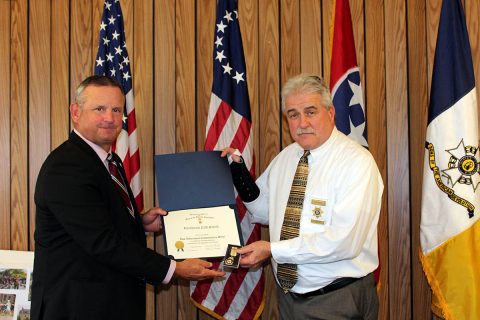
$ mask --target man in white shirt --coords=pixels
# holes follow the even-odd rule
[[[290,132],[295,142],[280,152],[255,183],[250,177],[237,150],[226,148],[221,155],[230,155],[232,173],[236,189],[256,223],[269,225],[270,241],[257,241],[238,250],[241,255],[241,266],[254,268],[270,258],[277,283],[277,294],[281,319],[378,319],[378,299],[372,272],[378,267],[377,240],[377,225],[380,211],[383,183],[377,166],[371,154],[364,148],[337,130],[335,126],[335,111],[329,90],[322,79],[317,76],[301,74],[287,81],[282,90],[282,109],[287,118]],[[297,236],[286,239],[282,230],[285,214],[298,164],[305,151],[308,151],[308,176],[298,218]],[[284,285],[277,272],[283,264],[294,266],[295,276],[291,287]]]

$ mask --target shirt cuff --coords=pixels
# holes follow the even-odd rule
[[[242,155],[240,151],[238,150],[240,149],[235,149],[235,152],[234,150],[233,154],[238,156],[241,157]],[[233,162],[232,156],[230,155],[227,156],[227,157],[229,165]]]
[[[295,263],[294,259],[292,259],[293,255],[291,254],[291,250],[289,245],[288,240],[284,240],[280,241],[270,242],[271,250],[271,255],[273,259],[276,263],[282,264],[287,263]]]
[[[168,284],[170,282],[176,268],[176,262],[175,260],[171,260],[170,264],[169,269],[163,281],[162,280],[162,284]]]

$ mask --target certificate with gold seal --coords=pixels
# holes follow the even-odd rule
[[[243,246],[242,236],[236,206],[233,182],[228,162],[226,157],[221,157],[219,151],[205,151],[168,154],[155,156],[155,165],[158,200],[158,206],[168,211],[168,215],[163,217],[163,229],[166,253],[175,259],[223,257],[229,244]]]
[[[229,244],[233,243],[237,244],[241,244],[238,228],[236,216],[234,208],[227,206],[220,206],[218,207],[200,208],[175,211],[171,211],[168,215],[163,217],[165,237],[166,254],[176,259],[197,258],[205,258],[220,257],[224,255]]]

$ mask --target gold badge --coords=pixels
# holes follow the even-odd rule
[[[326,200],[314,199],[313,198],[311,202],[313,206],[312,210],[313,214],[311,220],[312,223],[324,225],[325,221],[323,217],[324,211],[326,204]]]

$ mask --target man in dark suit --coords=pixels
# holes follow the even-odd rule
[[[153,208],[141,216],[136,207],[132,193],[126,182],[124,199],[109,171],[109,161],[112,157],[111,146],[121,131],[125,98],[120,85],[110,78],[103,76],[93,76],[84,80],[77,89],[74,103],[69,106],[74,129],[69,139],[51,153],[42,166],[37,181],[35,193],[36,212],[35,255],[32,291],[32,319],[145,319],[145,283],[157,284],[169,283],[173,276],[194,280],[223,276],[223,272],[209,269],[212,263],[198,259],[188,259],[181,262],[176,262],[146,247],[145,231],[157,231],[161,228],[160,216],[167,213],[160,208]],[[123,168],[118,163],[119,180],[126,180]],[[119,157],[113,154],[114,159]]]

